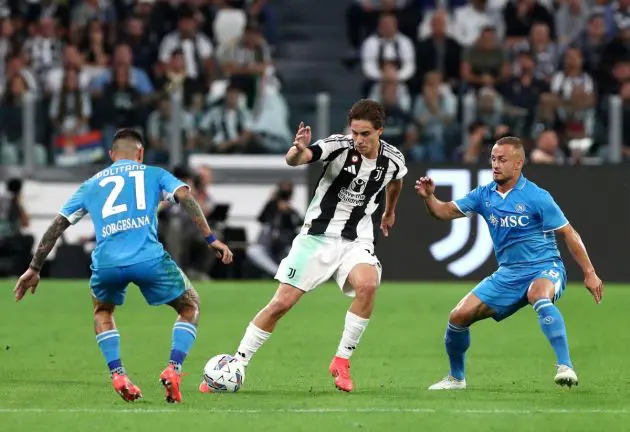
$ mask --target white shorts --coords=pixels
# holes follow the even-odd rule
[[[349,274],[356,265],[364,263],[374,266],[378,272],[379,285],[382,271],[380,262],[374,253],[373,243],[360,241],[351,241],[340,238],[299,234],[294,240],[288,256],[281,261],[275,279],[282,283],[291,285],[303,291],[308,292],[313,290],[333,277],[344,294],[351,297],[355,296],[354,290],[346,281]]]

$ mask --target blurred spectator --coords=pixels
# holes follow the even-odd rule
[[[556,39],[558,45],[563,48],[576,38],[579,33],[583,30],[589,16],[589,6],[586,0],[563,0],[559,5],[555,13]]]
[[[487,0],[470,0],[467,5],[456,9],[454,13],[453,27],[453,35],[462,46],[468,47],[473,46],[478,39],[485,28],[494,27],[498,36],[501,37],[503,33],[502,22],[501,17],[496,14],[488,5]]]
[[[398,31],[398,25],[396,17],[392,14],[382,14],[379,19],[378,34],[373,34],[364,41],[361,51],[362,62],[363,66],[363,72],[368,81],[364,89],[364,94],[367,94],[372,85],[382,79],[381,69],[384,62],[392,62],[396,64],[398,71],[397,80],[403,83],[407,82],[414,76],[416,65],[414,45],[409,38]]]
[[[88,25],[92,21],[102,22],[112,26],[116,21],[116,16],[115,9],[107,2],[103,2],[99,0],[79,0],[74,6],[71,11],[70,22],[70,39],[73,43],[78,44],[84,36]],[[114,30],[111,27],[109,31]]]
[[[276,14],[272,7],[269,0],[250,0],[248,10],[249,19],[250,21],[259,23],[262,27],[264,37],[271,46],[275,46],[278,42],[278,23]]]
[[[176,91],[183,90],[183,103],[186,109],[195,114],[199,112],[203,105],[203,97],[207,90],[199,81],[188,76],[186,72],[186,66],[182,50],[176,50],[173,54],[164,74],[161,78],[156,81],[157,88],[163,91],[163,93],[169,95]]]
[[[99,21],[93,20],[88,24],[87,33],[81,44],[81,50],[85,59],[86,63],[99,68],[105,68],[109,66],[112,52],[111,46],[108,42],[105,35],[103,24]]]
[[[152,164],[168,164],[170,155],[170,145],[174,124],[172,120],[173,116],[170,98],[167,94],[161,98],[158,105],[158,108],[149,115],[147,125],[147,140],[149,145],[146,154],[147,163]],[[194,118],[189,112],[183,110],[179,121],[175,123],[181,127],[182,144],[185,152],[191,152],[196,149],[197,139],[197,135]]]
[[[437,163],[446,161],[446,152],[448,132],[457,129],[452,127],[452,123],[455,119],[457,102],[449,87],[442,83],[442,77],[438,71],[426,73],[422,92],[416,99],[414,103],[414,117],[420,126],[418,145],[414,146],[410,151],[411,160],[417,160]]]
[[[534,73],[537,79],[545,81],[549,83],[558,66],[559,60],[559,50],[555,43],[550,40],[549,29],[547,25],[542,23],[535,23],[531,28],[531,33],[529,39],[515,44],[514,49],[516,53],[523,51],[529,51],[533,56],[535,64]],[[515,66],[514,73],[518,76],[518,64]]]
[[[22,139],[23,135],[23,98],[28,89],[27,84],[24,78],[21,74],[16,74],[11,76],[7,84],[7,88],[2,96],[2,101],[0,107],[0,164],[9,165],[14,165],[23,162],[23,143]],[[34,162],[38,165],[45,165],[47,160],[46,150],[42,144],[41,128],[37,128],[35,132]],[[36,121],[38,127],[41,123]]]
[[[413,128],[414,120],[408,110],[402,108],[398,99],[398,82],[394,81],[383,81],[381,88],[381,95],[380,99],[385,111],[385,116],[384,129],[381,136],[383,140],[393,145],[406,152],[412,148],[415,143],[415,138]]]
[[[38,22],[45,18],[51,18],[55,20],[65,28],[69,26],[69,22],[70,12],[68,2],[64,2],[56,0],[32,0],[25,2],[21,2],[22,11],[21,9],[22,15],[28,23]]]
[[[261,230],[257,241],[247,248],[247,256],[253,264],[270,276],[275,275],[280,261],[287,256],[289,249],[303,222],[302,217],[291,206],[293,186],[290,182],[282,182],[264,207],[258,218],[261,225]]]
[[[22,269],[27,267],[30,260],[34,239],[32,235],[22,234],[22,229],[30,227],[30,218],[24,207],[21,190],[22,190],[22,180],[16,178],[8,179],[6,187],[7,192],[0,196],[0,273],[2,276],[17,275]]]
[[[127,20],[124,27],[124,31],[119,41],[129,46],[132,52],[133,66],[140,68],[149,74],[151,74],[157,55],[157,51],[156,42],[151,41],[151,35],[147,33],[147,26],[140,16],[132,15]]]
[[[515,74],[499,88],[507,107],[511,109],[515,116],[519,115],[524,117],[523,130],[516,132],[525,139],[529,137],[531,128],[532,128],[540,98],[549,91],[549,85],[543,80],[536,78],[534,58],[531,52],[527,51],[521,51],[517,56],[516,62],[514,68]]]
[[[43,82],[47,74],[53,67],[61,65],[62,61],[62,41],[55,35],[56,23],[54,19],[49,17],[44,17],[39,21],[39,25],[37,29],[37,35],[27,39],[22,50],[26,58],[26,62],[29,63],[39,82]]]
[[[353,49],[358,50],[364,40],[370,35],[376,31],[378,26],[379,16],[384,13],[393,14],[397,19],[404,18],[405,15],[409,15],[410,8],[406,8],[410,2],[407,0],[352,0],[346,14],[346,26],[348,39]],[[407,33],[410,37],[414,33],[413,22],[411,22],[411,27]]]
[[[507,79],[509,75],[509,64],[507,60],[507,54],[497,42],[496,33],[494,27],[486,27],[482,31],[477,42],[465,52],[463,61],[461,65],[461,75],[463,82],[474,88],[479,88],[483,86],[492,87]]]
[[[613,93],[618,91],[618,77],[615,76],[615,72],[622,72],[615,67],[619,63],[624,63],[630,60],[630,17],[619,23],[619,30],[615,38],[610,41],[603,50],[600,68],[601,72],[599,86],[607,93]]]
[[[600,70],[600,66],[604,50],[609,40],[606,31],[604,14],[597,12],[591,15],[588,20],[585,29],[581,31],[578,35],[572,42],[570,46],[578,49],[583,53],[584,59],[584,70],[599,80],[601,76]]]
[[[177,30],[165,36],[160,45],[159,50],[159,59],[164,67],[169,61],[174,52],[179,48],[183,51],[186,64],[186,70],[189,77],[198,79],[205,83],[209,83],[213,76],[213,47],[209,38],[204,34],[198,30],[198,24],[196,19],[194,10],[188,7],[183,7],[180,11],[178,21]]]
[[[380,102],[382,101],[382,88],[385,83],[389,82],[395,84],[397,87],[397,93],[398,103],[401,108],[407,112],[411,110],[411,97],[408,86],[399,82],[398,79],[398,71],[395,63],[391,62],[384,62],[382,69],[382,80],[379,82],[373,85],[369,97],[371,99]]]
[[[457,85],[460,77],[461,57],[461,46],[456,40],[447,34],[447,30],[448,16],[446,11],[442,10],[436,10],[433,14],[430,21],[431,27],[431,33],[425,38],[421,40],[417,47],[416,61],[417,73],[417,88],[421,87],[426,73],[430,71],[436,71],[440,72],[446,82],[453,86]]]
[[[90,83],[91,79],[90,75],[84,67],[83,59],[76,45],[68,44],[63,47],[63,62],[61,66],[55,67],[48,71],[44,85],[45,92],[52,94],[60,92],[62,88],[65,74],[67,70],[72,69],[78,72],[78,85],[81,90],[87,89]]]
[[[625,21],[630,18],[630,0],[616,0],[618,1],[612,2],[613,16],[617,28],[621,28],[624,22]]]
[[[247,97],[247,104],[250,109],[254,108],[257,98],[257,91],[266,72],[271,65],[271,56],[269,47],[262,34],[258,25],[251,23],[246,26],[243,36],[226,46],[220,54],[220,60],[223,70],[232,83],[236,83]]]
[[[76,156],[75,163],[84,162],[90,162],[86,160],[81,160],[77,147],[77,139],[89,131],[89,121],[92,115],[92,109],[91,100],[86,90],[81,89],[79,83],[79,72],[75,69],[66,69],[61,90],[54,93],[50,105],[49,115],[52,123],[53,129],[54,142],[62,142],[62,151],[61,160],[65,160],[64,156],[68,159],[72,160]],[[59,159],[56,163],[62,163]]]
[[[20,76],[23,80],[26,87],[26,91],[36,94],[39,88],[35,74],[26,66],[23,57],[19,53],[8,58],[6,63],[4,81],[10,81],[15,76]],[[2,82],[0,85],[0,93],[4,93],[6,83]]]
[[[4,76],[4,69],[7,59],[11,56],[19,52],[19,44],[16,38],[15,28],[11,19],[4,18],[0,20],[0,67],[2,72],[2,76]]]
[[[512,0],[507,2],[503,11],[504,24],[506,29],[505,36],[508,47],[524,40],[530,35],[533,24],[539,22],[546,23],[550,31],[551,38],[555,38],[554,18],[548,9],[536,0]]]
[[[589,74],[583,71],[582,64],[583,60],[581,52],[574,48],[568,48],[564,57],[564,69],[555,74],[551,83],[551,91],[558,97],[558,116],[561,123],[560,134],[567,139],[593,137],[595,116],[595,85]]]
[[[534,164],[564,164],[564,155],[559,146],[559,140],[555,131],[551,130],[546,130],[541,133],[537,139],[536,146],[532,151],[529,157],[529,161]]]
[[[502,99],[494,89],[490,88],[484,88],[479,91],[477,103],[477,108],[476,119],[469,127],[469,131],[467,147],[464,150],[463,163],[476,163],[489,157],[491,146],[498,139],[504,136],[510,135],[511,129],[509,122],[504,114],[503,103]]]
[[[128,76],[127,80],[134,89],[141,95],[147,95],[153,93],[154,89],[151,81],[147,73],[143,70],[137,67],[133,66],[133,61],[131,48],[125,44],[118,44],[115,49],[113,64],[112,68],[104,71],[92,81],[90,88],[92,92],[98,95],[102,94],[105,87],[110,84],[114,78],[113,75],[117,71],[121,73],[124,71]]]
[[[199,127],[201,134],[201,147],[206,151],[217,153],[261,153],[261,148],[252,130],[252,114],[247,108],[238,103],[242,92],[235,86],[231,85],[227,88],[224,101],[209,110],[200,120]]]

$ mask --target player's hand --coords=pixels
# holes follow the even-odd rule
[[[416,181],[415,185],[415,189],[418,195],[424,199],[428,198],[434,194],[436,187],[433,180],[429,177],[425,176]]]
[[[300,122],[293,144],[300,153],[306,149],[310,143],[311,139],[311,135],[312,135],[310,126],[305,126],[303,122]]]
[[[382,220],[381,219],[380,229],[387,238],[389,233],[389,232],[392,228],[395,222],[395,214],[393,213],[387,214],[389,213],[383,213]]]
[[[32,294],[34,294],[38,285],[40,278],[39,272],[37,272],[30,267],[19,279],[14,290],[16,301],[20,301],[24,296],[30,288]]]
[[[587,273],[584,279],[585,286],[588,290],[593,296],[597,304],[601,302],[604,292],[603,282],[601,280],[594,271],[592,271]]]
[[[217,257],[220,258],[223,264],[228,264],[232,263],[233,259],[233,254],[229,247],[225,244],[219,240],[216,240],[209,245],[215,250],[215,252]]]

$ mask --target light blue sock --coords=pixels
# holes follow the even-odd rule
[[[446,330],[445,339],[446,350],[449,357],[450,365],[450,375],[455,378],[461,380],[465,378],[465,353],[470,345],[470,337],[469,328],[456,325],[449,322]]]
[[[190,349],[196,338],[196,326],[190,323],[177,321],[174,325],[172,336],[172,348],[169,363],[174,365],[177,371],[181,372],[182,365]]]
[[[107,363],[111,373],[126,374],[120,358],[120,335],[117,329],[107,331],[103,332],[96,335],[96,341]]]
[[[543,332],[552,346],[557,356],[557,364],[572,367],[572,365],[569,353],[568,341],[564,319],[558,308],[549,299],[545,298],[536,301],[532,306],[538,315],[540,324]]]

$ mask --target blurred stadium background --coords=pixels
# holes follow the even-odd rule
[[[315,139],[344,131],[346,110],[361,96],[380,100],[388,111],[384,139],[402,149],[413,169],[407,180],[433,166],[458,170],[455,176],[443,175],[455,195],[481,182],[490,144],[498,137],[512,133],[526,139],[529,164],[552,165],[540,178],[564,206],[577,196],[554,184],[561,176],[588,176],[593,182],[623,180],[625,170],[580,170],[576,168],[622,164],[630,154],[627,129],[630,97],[630,2],[598,0],[317,0],[40,0],[0,1],[0,177],[7,186],[0,210],[0,275],[18,275],[51,218],[77,185],[108,163],[107,153],[114,130],[121,127],[141,128],[147,141],[146,162],[166,166],[192,185],[212,224],[239,252],[238,264],[229,270],[216,265],[203,248],[203,242],[174,207],[161,213],[160,236],[175,259],[196,279],[269,277],[286,250],[305,210],[309,195],[308,170],[287,168],[282,156],[291,144],[293,132],[300,119],[313,126]],[[86,278],[93,233],[88,218],[69,231],[52,254],[44,276]],[[448,249],[429,254],[437,262],[458,251],[457,245],[475,240],[476,230],[454,224]],[[479,275],[448,270],[443,276]],[[432,242],[419,239],[426,251]],[[418,271],[415,278],[431,277]]]

